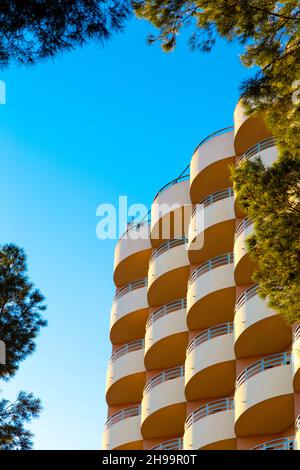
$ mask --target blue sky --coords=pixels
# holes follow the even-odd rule
[[[176,52],[168,55],[162,52],[159,45],[147,46],[145,40],[150,27],[147,23],[132,19],[124,34],[116,36],[103,48],[92,45],[31,68],[13,66],[0,74],[7,87],[7,104],[0,107],[1,184],[0,189],[1,243],[14,242],[25,248],[28,256],[30,277],[47,298],[47,316],[49,324],[40,335],[36,352],[22,364],[16,377],[7,384],[0,384],[4,395],[12,399],[20,389],[31,391],[42,400],[44,409],[39,420],[32,425],[36,449],[96,449],[100,447],[103,424],[106,418],[106,406],[104,396],[107,360],[110,354],[109,331],[109,317],[114,288],[112,280],[114,241],[99,241],[96,236],[96,207],[102,203],[116,204],[119,195],[127,195],[130,203],[150,204],[157,190],[180,173],[189,162],[194,147],[209,133],[232,124],[232,114],[239,95],[239,84],[249,73],[239,64],[239,47],[220,42],[210,55],[190,53],[183,37]]]

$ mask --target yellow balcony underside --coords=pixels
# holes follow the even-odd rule
[[[185,389],[185,393],[188,401],[206,398],[216,398],[230,396],[234,390],[235,378],[236,376],[235,361],[226,361],[206,368],[206,369],[200,371],[193,376],[186,385]]]
[[[145,385],[145,380],[146,372],[140,372],[126,376],[115,382],[108,388],[106,395],[106,399],[107,403],[111,406],[118,405],[126,403],[133,403],[140,402],[142,398],[143,393],[143,389]]]
[[[280,434],[294,424],[294,396],[290,394],[279,396],[270,398],[254,405],[242,413],[236,422],[235,427],[236,435],[240,437],[247,436],[269,434]]]
[[[183,435],[184,431],[184,424],[186,417],[186,403],[180,403],[178,404],[174,404],[160,409],[149,415],[142,424],[142,434],[145,439],[150,439],[170,436],[173,435]]]
[[[186,353],[186,349],[188,341],[188,332],[180,332],[164,338],[159,340],[155,343],[146,351],[145,356],[145,366],[148,370],[163,369],[167,369],[173,367],[178,366],[184,363]]]
[[[195,204],[200,203],[201,200],[207,196],[212,193],[223,189],[231,185],[231,180],[230,165],[235,163],[235,157],[231,157],[222,159],[212,163],[197,174],[191,182],[190,191],[190,195],[192,203]]]
[[[198,330],[208,328],[215,325],[231,321],[233,321],[235,300],[235,285],[234,287],[221,289],[213,292],[195,302],[192,307],[188,310],[187,317],[187,322],[189,330]]]

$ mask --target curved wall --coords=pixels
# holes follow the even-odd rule
[[[151,220],[130,226],[116,245],[113,276],[117,291],[111,310],[110,338],[113,346],[113,360],[109,363],[106,396],[109,407],[109,417],[103,436],[103,448],[110,450],[142,449],[167,450],[222,450],[268,448],[268,443],[278,442],[283,449],[286,442],[299,441],[300,389],[300,329],[291,326],[258,295],[252,274],[257,267],[247,250],[247,237],[254,231],[254,225],[240,209],[231,177],[230,165],[239,166],[260,157],[265,166],[270,167],[278,157],[276,142],[258,115],[246,115],[240,100],[235,109],[233,127],[220,130],[202,140],[191,157],[189,175],[187,170],[163,187],[155,196],[151,208]],[[143,348],[132,351],[132,342],[143,342]],[[173,160],[167,161],[172,175]],[[120,355],[120,351],[128,347],[128,353]]]

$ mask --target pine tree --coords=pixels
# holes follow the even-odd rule
[[[274,309],[286,319],[287,323],[291,324],[300,319],[300,189],[299,181],[300,169],[300,159],[291,158],[287,155],[282,155],[282,159],[269,168],[265,168],[261,160],[243,164],[233,170],[234,180],[234,186],[239,198],[239,203],[246,215],[255,222],[255,233],[247,241],[250,254],[258,263],[258,267],[254,275],[254,279],[259,285],[259,294],[264,298],[268,297],[269,306]]]
[[[279,159],[271,169],[264,168],[261,161],[247,162],[232,171],[234,185],[237,195],[237,200],[246,215],[253,220],[256,232],[250,240],[248,245],[251,255],[256,259],[258,267],[253,278],[259,283],[261,296],[268,297],[271,306],[284,315],[289,323],[300,319],[300,245],[300,199],[299,195],[300,179],[300,141],[299,137],[300,125],[300,6],[298,0],[194,0],[175,1],[171,0],[135,0],[134,6],[137,16],[149,20],[159,31],[158,36],[149,36],[149,42],[161,41],[164,51],[172,51],[175,47],[178,36],[182,29],[188,26],[191,30],[190,41],[191,48],[209,52],[219,36],[229,41],[237,40],[243,46],[242,63],[247,67],[255,67],[259,69],[255,75],[241,84],[242,101],[249,115],[260,115],[276,139],[279,150]]]
[[[41,328],[46,325],[46,321],[41,317],[46,308],[43,295],[35,288],[28,278],[26,257],[23,250],[13,244],[9,244],[0,247],[0,340],[4,342],[6,351],[5,363],[0,365],[0,379],[6,381],[13,377],[22,361],[35,351],[36,344],[35,340]],[[12,403],[4,399],[0,399],[0,449],[29,449],[32,445],[32,434],[24,429],[24,424],[39,415],[41,405],[39,400],[24,392],[20,392],[16,401]]]
[[[41,404],[39,399],[35,399],[32,394],[28,394],[24,392],[20,392],[16,401],[12,403],[9,401],[4,399],[0,400],[0,450],[30,450],[33,445],[32,438],[33,436],[31,432],[25,429],[24,424],[29,422],[34,418],[38,417],[41,410]]]
[[[47,58],[55,56],[65,51],[71,50],[92,40],[102,43],[110,38],[111,34],[122,30],[125,20],[130,14],[130,0],[25,0],[1,0],[0,5],[0,66],[5,67],[14,61],[24,64],[33,64]]]
[[[44,299],[43,295],[35,288],[28,278],[26,257],[23,250],[13,244],[9,244],[0,247],[0,339],[6,344],[6,365],[0,367],[0,378],[5,380],[11,378],[17,370],[21,362],[34,352],[36,345],[35,340],[39,332],[40,328],[46,326],[46,321],[42,318],[41,313],[45,311],[46,307],[43,303]]]

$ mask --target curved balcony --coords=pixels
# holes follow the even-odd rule
[[[148,314],[147,285],[148,279],[144,278],[133,282],[117,290],[113,302],[111,312],[110,335],[111,342],[114,344],[119,344],[138,339],[144,336],[145,327]]]
[[[188,282],[187,305],[187,323],[190,330],[198,330],[229,321],[233,320],[235,297],[235,284],[233,272],[233,253],[226,253],[210,260],[202,264],[193,271]]]
[[[235,344],[235,354],[237,358],[243,358],[266,354],[271,354],[285,349],[291,342],[291,328],[287,325],[282,316],[278,314],[272,309],[268,307],[267,301],[260,298],[257,292],[258,286],[255,284],[243,292],[236,302],[234,322]],[[269,334],[272,330],[272,335]]]
[[[293,340],[293,348],[292,352],[293,366],[293,384],[294,390],[296,393],[300,393],[300,326],[299,324],[294,333]]]
[[[192,157],[190,171],[191,171],[190,180],[190,196],[193,204],[199,203],[206,196],[214,192],[230,186],[231,181],[230,176],[230,170],[229,165],[234,163],[235,153],[233,142],[234,138],[232,127],[221,130],[211,135],[202,141],[196,149]]]
[[[252,146],[261,141],[271,136],[270,131],[266,127],[261,117],[253,115],[247,115],[243,106],[241,100],[240,100],[237,105],[234,112],[234,144],[235,150],[237,155],[241,155],[248,149]]]
[[[267,434],[280,434],[294,424],[294,400],[292,384],[291,353],[281,353],[266,357],[248,367],[241,373],[236,382],[235,403],[235,432],[238,437]]]
[[[270,138],[265,139],[251,147],[238,159],[236,165],[239,166],[246,161],[252,161],[259,157],[262,161],[265,167],[269,167],[277,160],[278,156],[278,150],[276,146],[276,140],[272,137],[268,137]],[[241,218],[245,216],[242,211],[239,207],[235,196],[234,204],[235,214],[237,218]]]
[[[184,367],[182,366],[164,371],[150,379],[146,385],[144,390],[144,394],[142,402],[142,434],[145,439],[150,439],[175,435],[183,435],[184,429],[184,423],[186,415],[186,399],[184,393]]]
[[[253,161],[258,158],[260,158],[265,166],[268,167],[272,166],[275,161],[277,160],[278,156],[278,151],[276,145],[276,141],[274,137],[270,137],[259,142],[251,147],[239,158],[237,162],[237,167],[247,161]]]
[[[151,448],[150,450],[157,450],[161,451],[172,450],[182,450],[183,448],[183,439],[181,438],[177,438],[179,439],[176,439],[165,441],[160,444],[156,446]]]
[[[287,437],[271,440],[267,442],[261,444],[252,448],[251,450],[295,450],[296,446],[295,437],[293,436],[289,436],[291,437]]]
[[[110,358],[107,374],[106,397],[107,403],[110,405],[116,405],[124,403],[132,403],[141,401],[145,382],[144,349],[144,340],[142,339],[127,344],[116,350]]]
[[[235,363],[233,331],[233,323],[225,323],[227,324],[218,325],[203,332],[196,336],[188,345],[185,366],[185,394],[188,401],[211,397],[222,397],[228,395],[233,392],[235,380]]]
[[[150,261],[148,275],[148,299],[149,305],[154,307],[171,302],[179,298],[186,296],[187,284],[190,268],[186,243],[186,238],[181,238],[168,241],[153,251]]]
[[[232,450],[236,448],[236,442],[234,430],[234,402],[233,398],[225,398],[208,403],[194,411],[186,420],[184,439],[184,449],[189,450]]]
[[[142,449],[143,438],[142,438],[140,430],[141,412],[140,406],[133,406],[121,410],[109,417],[105,424],[102,442],[102,450],[137,450]]]
[[[119,240],[115,249],[114,262],[114,281],[117,287],[123,286],[137,279],[147,276],[149,260],[151,254],[150,231],[150,227],[149,222],[143,222],[143,223],[131,225]]]
[[[249,218],[244,218],[237,228],[235,233],[234,252],[234,263],[235,267],[234,272],[234,277],[237,285],[250,284],[252,283],[252,276],[255,269],[255,263],[250,257],[246,244],[246,240],[250,234],[252,234],[254,230],[254,226],[253,222]]]
[[[191,264],[198,264],[221,253],[227,252],[233,249],[233,238],[235,230],[234,193],[232,188],[228,188],[212,194],[204,199],[195,208],[193,212],[189,228],[189,239],[188,243],[189,251],[189,257]]]
[[[170,368],[184,363],[188,337],[186,321],[186,299],[181,299],[165,305],[157,309],[150,315],[146,325],[145,346],[145,365],[148,370]]]
[[[156,248],[168,240],[179,238],[187,234],[190,217],[192,209],[189,192],[189,174],[178,178],[165,185],[156,195],[151,208],[151,241],[152,247]]]

